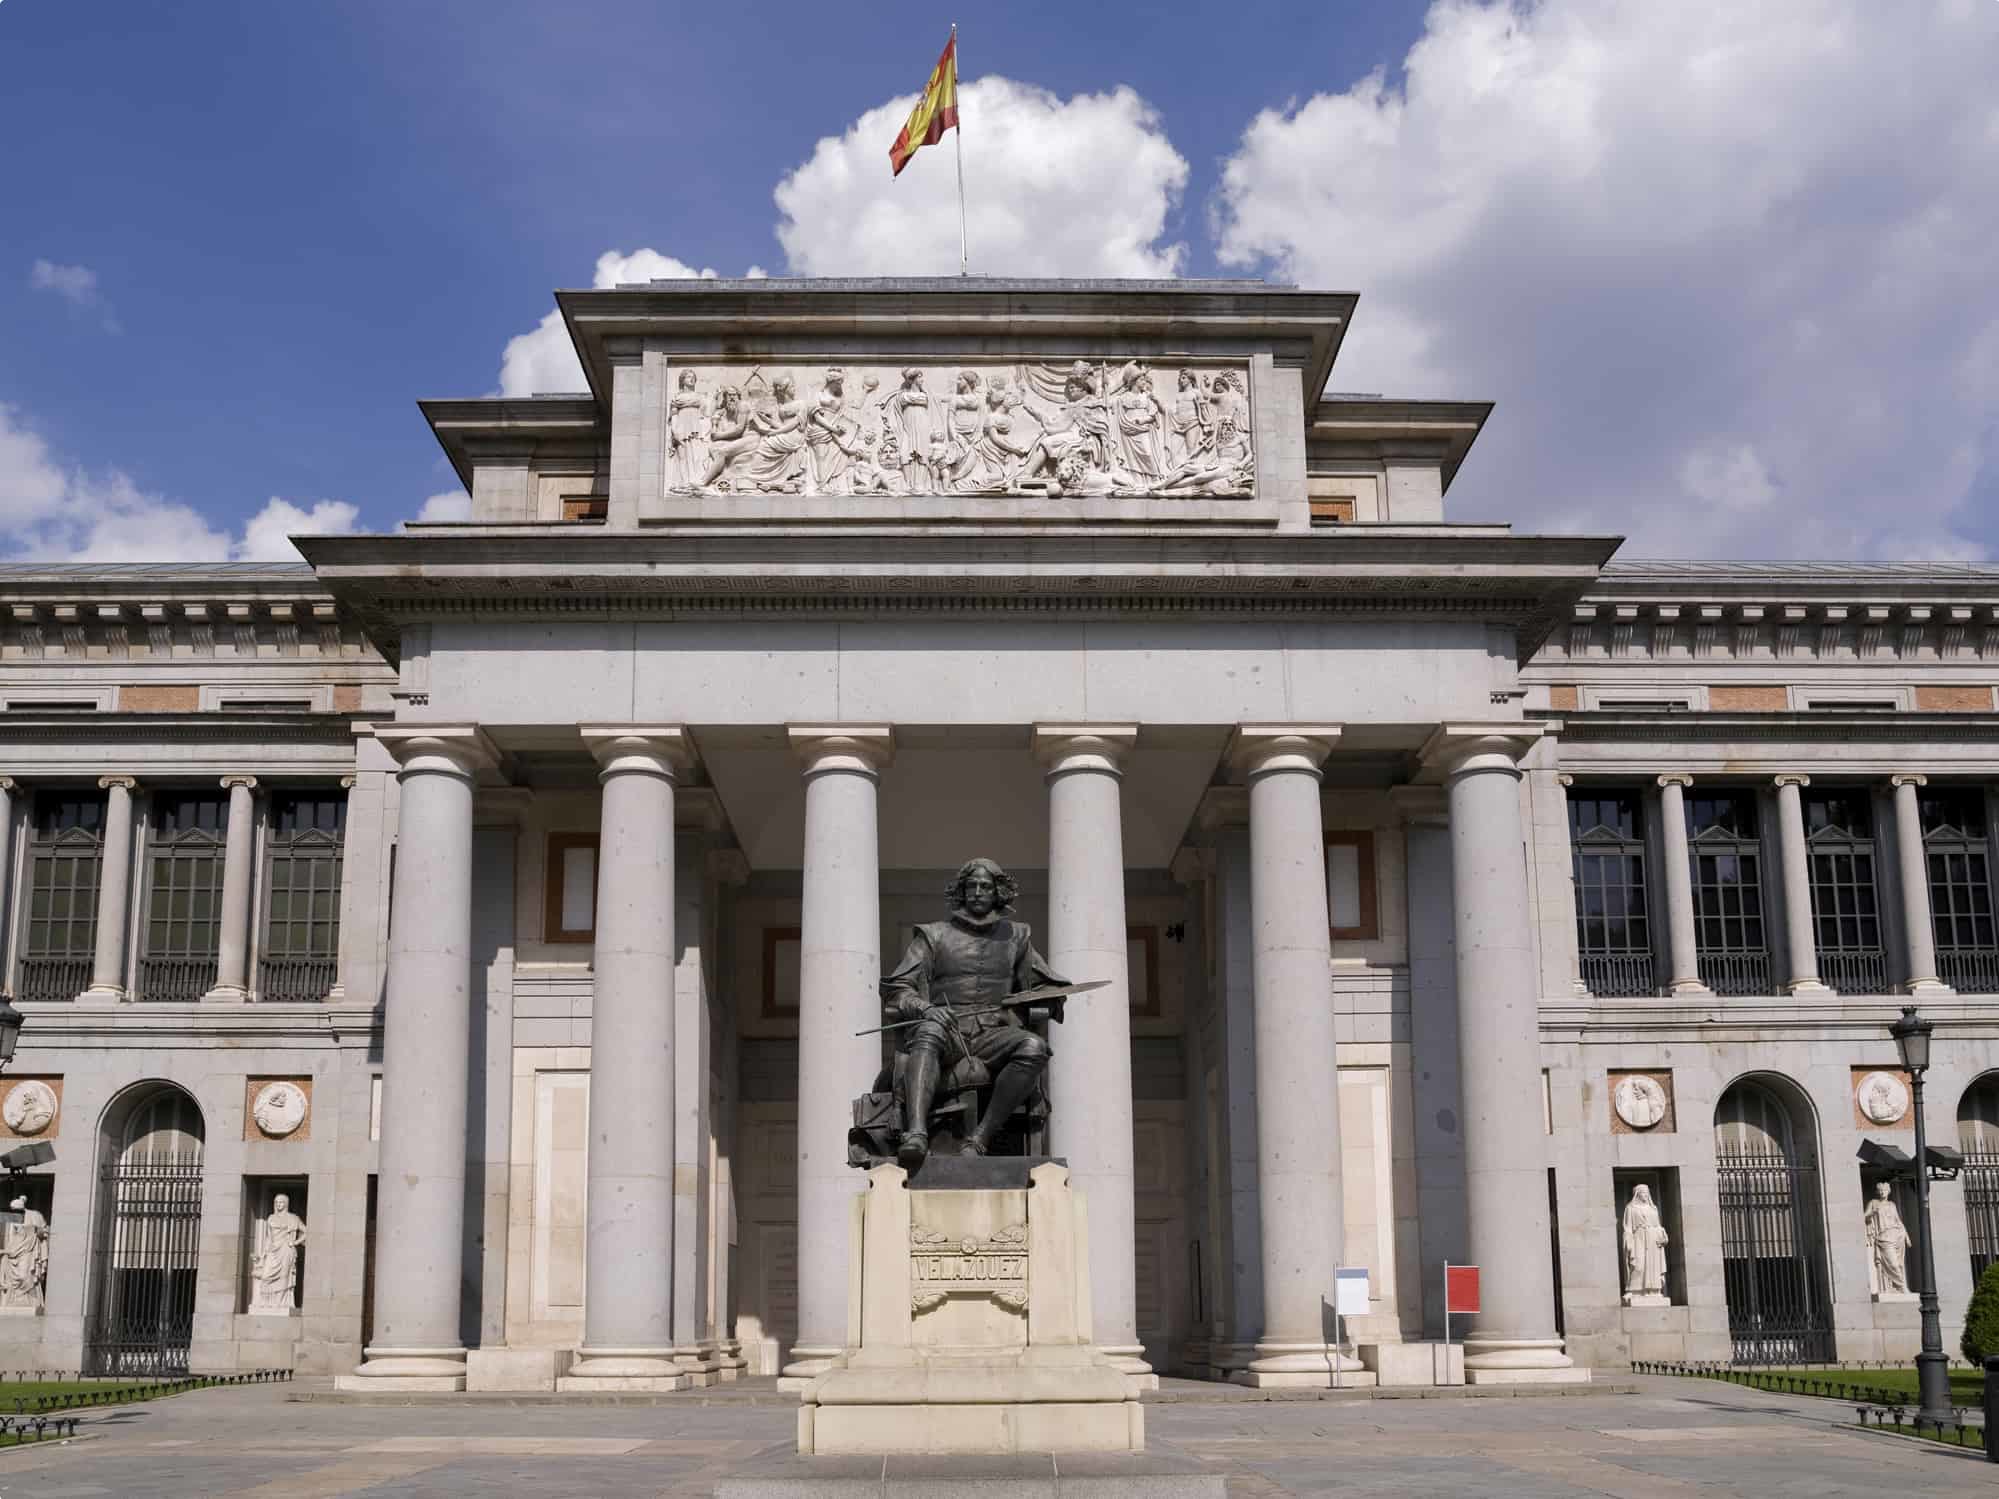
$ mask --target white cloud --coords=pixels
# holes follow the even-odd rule
[[[115,470],[93,474],[79,467],[65,467],[16,409],[0,403],[0,551],[18,560],[96,562],[183,562],[296,559],[287,534],[349,534],[355,530],[358,508],[342,501],[319,501],[306,508],[273,496],[236,537],[218,529],[192,507],[140,489],[128,476]]]
[[[532,331],[510,338],[503,351],[499,395],[520,398],[541,393],[581,392],[589,388],[559,309],[546,314]],[[598,257],[592,286],[604,288],[659,279],[716,278],[713,268],[697,269],[648,247],[627,254],[617,250],[607,251]]]
[[[432,495],[423,502],[415,519],[419,522],[462,522],[471,519],[471,500],[469,495],[461,488]]]
[[[1999,170],[1999,6],[1955,0],[1912,8],[1835,0],[1798,7],[1634,0],[1438,1],[1396,87],[1380,75],[1255,118],[1227,165],[1214,221],[1224,262],[1362,294],[1333,387],[1497,399],[1497,411],[1451,497],[1453,514],[1630,533],[1633,554],[1972,556],[1999,548],[1994,410],[1999,410],[1999,195],[1988,190]]]
[[[965,84],[959,92],[971,269],[977,274],[1154,277],[1178,274],[1186,257],[1183,244],[1160,244],[1187,180],[1188,164],[1170,143],[1158,114],[1129,87],[1064,99],[1034,86],[991,75]],[[860,116],[842,135],[819,140],[810,158],[780,181],[773,195],[782,216],[776,231],[794,275],[954,275],[959,269],[959,214],[953,138],[921,150],[898,177],[891,176],[888,152],[917,98],[910,95],[889,100]]]
[[[52,292],[80,309],[97,312],[106,331],[117,334],[121,329],[110,307],[101,294],[96,273],[86,266],[61,264],[38,258],[31,267],[30,283],[33,288]]]

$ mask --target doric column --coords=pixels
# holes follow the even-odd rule
[[[1548,1146],[1543,1127],[1538,978],[1533,949],[1522,831],[1518,757],[1539,733],[1540,724],[1442,724],[1426,746],[1423,759],[1444,773],[1450,824],[1452,897],[1468,1236],[1472,1259],[1481,1269],[1482,1310],[1465,1342],[1468,1377],[1475,1382],[1588,1378],[1572,1368],[1555,1328],[1547,1182]]]
[[[131,776],[112,775],[99,778],[98,785],[108,793],[104,829],[96,920],[94,959],[90,986],[77,998],[84,1003],[117,1003],[127,998],[126,980],[128,909],[133,863],[133,794],[138,782]]]
[[[1895,824],[1905,939],[1906,977],[1904,989],[1909,994],[1947,994],[1953,992],[1938,976],[1926,856],[1920,820],[1919,788],[1927,784],[1926,776],[1913,773],[1891,775],[1894,796]]]
[[[1779,774],[1774,779],[1777,790],[1789,967],[1786,991],[1793,993],[1820,993],[1829,991],[1819,976],[1811,896],[1809,858],[1802,809],[1801,788],[1810,784],[1809,777],[1801,774]]]
[[[797,1153],[798,1335],[779,1387],[796,1390],[841,1359],[846,1344],[850,1199],[865,1188],[867,1177],[846,1163],[852,1099],[870,1088],[882,1062],[880,1038],[853,1034],[875,1022],[881,973],[877,784],[879,771],[893,755],[893,733],[888,726],[795,726],[788,731],[805,776],[804,861],[801,910]]]
[[[216,983],[202,999],[215,1002],[240,1002],[248,998],[248,958],[253,887],[254,801],[255,777],[243,775],[222,777],[221,785],[229,792]]]
[[[581,735],[601,767],[601,828],[597,874],[586,1200],[585,1324],[583,1343],[564,1388],[671,1390],[688,1386],[673,1352],[675,1049],[675,775],[691,757],[684,730],[678,727],[584,726]]]
[[[11,970],[11,953],[8,938],[11,927],[5,920],[4,892],[13,867],[14,796],[21,788],[12,777],[0,776],[0,980]]]
[[[1123,1371],[1158,1386],[1136,1334],[1135,1226],[1129,977],[1120,802],[1121,766],[1136,741],[1135,725],[1042,725],[1035,728],[1034,749],[1046,768],[1050,802],[1048,963],[1071,981],[1109,980],[1111,985],[1071,1006],[1055,1039],[1059,1056],[1049,1069],[1052,1151],[1067,1158],[1072,1182],[1089,1203],[1091,1291],[1095,1340]]]
[[[1262,1252],[1263,1319],[1253,1358],[1236,1380],[1255,1386],[1328,1386],[1336,1353],[1328,1346],[1323,1304],[1332,1294],[1344,1243],[1336,1051],[1320,768],[1340,734],[1338,726],[1241,725],[1233,755],[1249,779],[1250,887],[1260,1237]]]
[[[376,735],[399,763],[400,808],[384,1008],[384,1065],[378,1179],[374,1338],[359,1369],[337,1381],[342,1389],[450,1392],[464,1387],[465,1355],[460,1336],[470,1033],[474,774],[498,758],[476,725],[384,726]]]
[[[1668,987],[1672,994],[1700,994],[1709,992],[1699,974],[1691,868],[1683,790],[1692,783],[1691,775],[1671,773],[1658,776],[1661,832],[1664,851],[1671,976]]]

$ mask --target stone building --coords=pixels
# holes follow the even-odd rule
[[[1278,1383],[1325,1377],[1322,1302],[1341,1266],[1370,1272],[1355,1342],[1382,1348],[1441,1335],[1444,1262],[1482,1266],[1485,1312],[1459,1327],[1476,1378],[1559,1378],[1636,1358],[1901,1358],[1916,1339],[1857,1146],[1910,1141],[1910,1098],[1886,1026],[1911,996],[1938,1025],[1929,1132],[1971,1158],[1934,1196],[1946,1328],[1999,1245],[1999,946],[1992,910],[1999,571],[1964,566],[1616,563],[1616,538],[1532,536],[1450,520],[1446,496],[1489,406],[1323,396],[1355,298],[1238,282],[680,282],[558,295],[590,392],[422,406],[474,501],[471,521],[301,542],[304,565],[0,567],[0,767],[5,973],[28,1025],[0,1092],[0,1134],[56,1147],[16,1190],[50,1225],[45,1295],[0,1308],[0,1364],[116,1370],[290,1366],[410,1387],[690,1382],[821,1369],[845,1337],[849,1103],[878,1067],[876,980],[967,856],[997,857],[1056,970],[1114,982],[1053,1030],[1052,1143],[1089,1196],[1096,1335],[1130,1367]],[[1639,1185],[1653,1202],[1650,1280],[1626,1260],[1623,1226]]]

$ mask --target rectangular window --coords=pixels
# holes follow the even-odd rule
[[[1855,789],[1806,793],[1803,804],[1814,933],[1821,978],[1836,990],[1852,993],[1886,993],[1890,982],[1881,932],[1871,805],[1867,793]]]
[[[1762,903],[1760,842],[1755,794],[1749,792],[1722,791],[1688,796],[1686,806],[1699,968],[1702,981],[1717,993],[1745,995],[1773,993],[1773,982]]]
[[[1325,834],[1330,926],[1334,940],[1374,941],[1379,937],[1374,835],[1371,831],[1335,831]]]
[[[324,999],[337,980],[346,806],[344,790],[284,790],[272,796],[267,851],[266,910],[259,965],[259,997],[266,1002],[312,1002]]]
[[[1989,838],[1983,788],[1956,787],[1927,789],[1919,796],[1919,813],[1926,859],[1939,978],[1965,993],[1999,993],[1999,933],[1995,933]]]
[[[101,871],[105,793],[98,790],[48,790],[35,795],[29,839],[28,899],[22,939],[19,998],[38,1000],[69,1000],[89,986],[95,945],[98,890]]]
[[[216,982],[228,803],[227,793],[163,791],[153,796],[143,925],[136,998],[143,1001],[184,1002],[199,1000]]]
[[[1586,989],[1599,996],[1633,996],[1655,994],[1657,986],[1648,906],[1642,794],[1634,790],[1577,787],[1570,790],[1568,803],[1581,975]]]
[[[600,835],[584,833],[550,833],[547,843],[547,858],[544,870],[545,898],[545,921],[544,940],[550,943],[587,943],[594,939],[597,864]]]

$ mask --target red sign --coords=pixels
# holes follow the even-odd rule
[[[1452,1315],[1478,1313],[1480,1309],[1480,1272],[1477,1266],[1450,1265],[1446,1267],[1446,1312]]]

